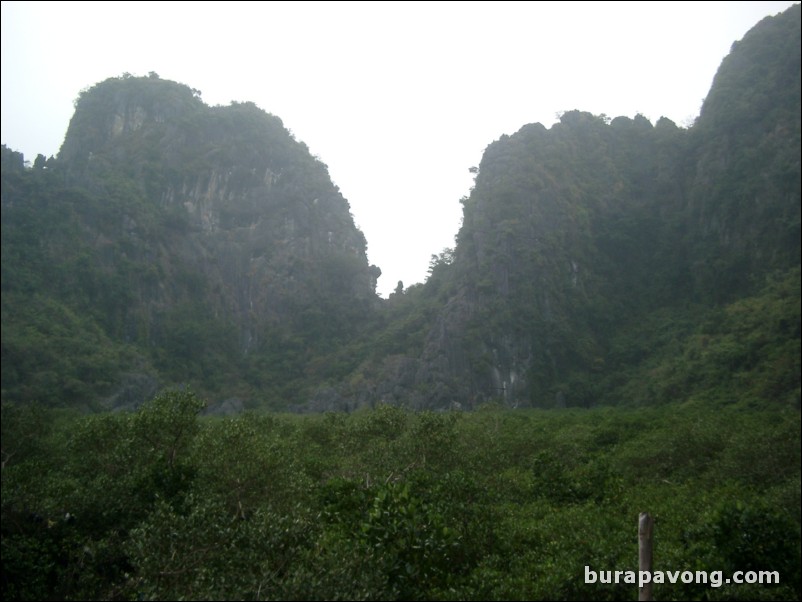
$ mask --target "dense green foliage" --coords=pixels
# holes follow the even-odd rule
[[[351,414],[332,413],[303,417],[246,415],[235,418],[198,418],[202,404],[193,393],[173,391],[156,397],[136,412],[74,417],[25,405],[3,404],[2,533],[3,599],[634,599],[637,586],[585,584],[583,570],[637,570],[637,516],[644,510],[657,515],[655,569],[704,571],[770,570],[780,572],[780,585],[722,585],[667,584],[655,587],[658,600],[800,599],[800,424],[798,411],[710,410],[704,403],[636,410],[507,411],[488,407],[473,413],[413,413],[389,406]]]
[[[800,304],[800,5],[777,17],[764,20],[732,48],[693,127],[569,111],[550,129],[534,123],[489,145],[478,168],[455,247],[432,256],[429,279],[381,300],[374,295],[379,269],[367,263],[366,242],[325,167],[273,117],[249,102],[209,108],[195,89],[151,76],[112,78],[82,92],[60,155],[26,163],[22,155],[2,146],[2,594],[4,599],[634,599],[636,585],[585,583],[585,571],[637,570],[637,514],[656,514],[656,570],[778,571],[780,584],[657,584],[657,600],[801,599]],[[307,416],[257,413],[264,409],[320,410]]]

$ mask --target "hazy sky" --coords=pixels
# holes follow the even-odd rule
[[[155,73],[201,90],[204,101],[211,105],[250,100],[276,116],[328,166],[332,178],[349,201],[356,222],[367,237],[369,260],[383,270],[378,289],[385,297],[401,279],[406,286],[425,280],[431,255],[452,246],[461,220],[460,198],[468,194],[473,178],[467,169],[478,164],[486,145],[528,123],[554,124],[560,112],[577,109],[614,116],[642,114],[654,122],[663,115],[684,126],[696,117],[717,68],[731,46],[762,18],[786,10],[793,2],[54,2],[3,2],[2,9],[2,142],[32,161],[38,153],[53,155],[59,151],[79,91],[114,75]]]

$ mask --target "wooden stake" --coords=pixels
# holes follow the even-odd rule
[[[653,552],[653,534],[654,520],[649,514],[644,512],[639,515],[638,531],[639,553],[639,571],[648,571],[651,577],[652,570]],[[639,601],[653,601],[653,595],[651,578],[650,581],[639,588]]]

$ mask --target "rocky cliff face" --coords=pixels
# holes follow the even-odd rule
[[[122,278],[117,302],[101,290],[92,301],[113,315],[110,335],[151,350],[157,364],[170,364],[177,355],[189,370],[176,369],[164,379],[182,378],[181,372],[220,372],[220,361],[232,364],[221,370],[240,383],[251,380],[247,388],[269,388],[278,358],[293,355],[291,372],[301,378],[305,359],[317,349],[345,343],[380,302],[374,291],[380,269],[367,263],[365,237],[355,226],[347,202],[329,177],[327,168],[285,129],[280,120],[249,103],[235,103],[226,107],[207,107],[190,87],[157,78],[121,77],[105,81],[81,93],[52,177],[59,176],[66,187],[91,196],[100,209],[75,216],[91,270]],[[214,346],[215,351],[205,363],[198,358]],[[293,395],[303,395],[296,385]]]
[[[562,384],[574,374],[603,369],[610,326],[626,316],[632,286],[656,291],[668,285],[669,269],[649,274],[660,263],[671,222],[660,222],[660,214],[678,206],[682,185],[661,174],[673,174],[683,169],[674,151],[685,146],[685,133],[666,119],[655,127],[644,118],[610,120],[573,110],[549,131],[541,125],[530,125],[491,144],[485,152],[472,193],[464,202],[464,217],[453,259],[433,285],[447,288],[444,305],[435,318],[413,369],[407,366],[399,384],[393,375],[378,389],[389,391],[389,400],[421,407],[472,407],[495,398],[513,407],[532,405],[549,406],[565,404],[567,390]]]
[[[241,350],[246,353],[258,348],[262,331],[270,323],[278,325],[290,320],[298,307],[314,307],[316,295],[343,303],[370,306],[375,299],[375,282],[379,272],[367,264],[365,239],[355,226],[347,202],[330,180],[325,165],[311,157],[306,146],[292,139],[279,120],[248,103],[222,107],[207,108],[188,87],[154,78],[124,78],[107,81],[86,92],[78,102],[60,157],[83,187],[107,186],[106,174],[128,172],[132,184],[165,214],[182,223],[183,234],[169,243],[172,257],[180,257],[185,267],[203,278],[218,297],[216,306],[239,325]]]
[[[754,284],[755,277],[768,271],[786,268],[799,260],[800,236],[800,129],[800,79],[802,48],[800,37],[801,7],[797,4],[781,15],[764,19],[735,44],[718,71],[692,132],[696,140],[687,232],[694,251],[709,258],[705,263],[694,266],[693,274],[699,294],[723,302],[722,291],[743,290]]]
[[[434,260],[429,280],[382,301],[374,294],[379,268],[367,264],[365,239],[355,226],[348,205],[323,165],[273,117],[249,102],[209,108],[192,88],[155,77],[109,79],[82,93],[58,160],[38,160],[27,170],[19,155],[2,148],[3,398],[78,403],[101,397],[112,407],[138,404],[161,385],[190,383],[225,408],[351,409],[383,402],[418,408],[474,407],[489,400],[517,407],[584,406],[628,388],[641,400],[655,393],[647,384],[627,385],[634,369],[647,381],[655,365],[662,371],[660,397],[671,398],[676,385],[669,362],[644,365],[644,358],[676,346],[678,336],[699,335],[682,374],[697,380],[712,379],[704,358],[711,334],[739,320],[724,314],[699,331],[699,317],[757,292],[770,274],[779,273],[772,294],[749,309],[773,307],[782,348],[769,363],[767,382],[795,385],[786,373],[798,375],[798,319],[782,300],[798,276],[800,237],[800,6],[756,26],[724,61],[696,125],[684,130],[666,119],[614,118],[570,110],[550,129],[533,123],[489,145],[479,167],[455,247]],[[724,341],[714,370],[728,378],[733,346]],[[757,336],[738,361],[749,369],[763,350]]]
[[[550,130],[537,123],[496,141],[486,149],[470,196],[464,200],[464,217],[453,258],[420,296],[440,295],[442,302],[417,355],[397,357],[377,368],[374,383],[365,397],[422,407],[471,406],[495,399],[512,406],[531,405],[547,407],[593,403],[593,384],[622,366],[615,338],[619,332],[671,305],[723,303],[754,291],[773,270],[786,270],[798,265],[800,241],[800,6],[796,6],[782,15],[762,21],[734,48],[722,65],[697,123],[686,131],[664,118],[653,125],[644,117],[610,119],[576,111],[567,112]]]

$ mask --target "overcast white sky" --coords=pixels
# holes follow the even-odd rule
[[[468,194],[473,179],[467,168],[479,164],[485,146],[528,123],[553,124],[561,111],[578,109],[611,116],[643,114],[654,122],[663,115],[684,126],[696,117],[718,66],[733,44],[763,17],[780,13],[795,2],[205,2],[2,2],[2,143],[32,159],[39,153],[49,156],[59,151],[79,90],[124,72],[145,76],[150,71],[200,90],[208,105],[250,100],[276,116],[328,166],[332,178],[349,201],[356,222],[367,237],[369,260],[383,270],[378,289],[386,297],[401,279],[406,286],[425,280],[431,255],[453,245],[461,217],[460,198]]]

